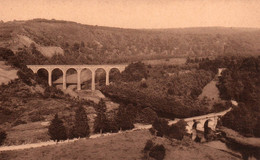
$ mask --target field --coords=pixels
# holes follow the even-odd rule
[[[207,160],[218,159],[237,159],[227,153],[206,146],[189,141],[171,141],[164,138],[153,137],[148,130],[138,130],[140,131],[129,132],[111,136],[96,138],[98,139],[83,139],[72,143],[66,144],[59,144],[52,146],[48,146],[39,148],[22,150],[16,151],[8,151],[0,153],[0,160],[13,159],[19,160],[22,159],[37,159],[41,160],[56,159],[94,159],[92,160],[101,159],[114,159],[125,160],[142,159],[143,155],[142,150],[144,148],[145,144],[148,139],[153,139],[154,143],[163,144],[166,148],[166,160],[193,159],[203,159]]]

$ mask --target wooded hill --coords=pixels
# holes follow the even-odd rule
[[[260,53],[260,29],[211,27],[190,28],[176,29],[129,29],[106,27],[86,25],[73,22],[53,20],[37,19],[25,21],[13,21],[0,24],[0,47],[9,48],[15,51],[20,51],[26,48],[37,50],[44,53],[44,49],[48,52],[58,53],[59,49],[55,48],[43,49],[39,47],[55,46],[63,49],[65,57],[63,60],[57,60],[57,63],[116,63],[163,57],[202,56],[233,55],[255,55]]]

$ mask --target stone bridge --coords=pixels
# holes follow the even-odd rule
[[[81,78],[81,72],[83,69],[87,69],[91,71],[92,77],[92,79],[91,90],[95,90],[95,78],[96,70],[98,69],[102,69],[105,71],[106,77],[106,85],[109,85],[109,73],[111,69],[117,69],[121,72],[125,70],[125,67],[128,65],[123,64],[121,65],[27,65],[27,67],[31,69],[34,73],[36,73],[41,69],[45,69],[48,73],[48,82],[49,86],[52,86],[52,72],[54,69],[58,69],[62,71],[63,75],[63,89],[66,89],[66,84],[67,86],[66,79],[66,75],[68,70],[71,69],[75,69],[77,73],[77,90],[81,90],[81,81],[80,76]]]
[[[196,129],[202,131],[204,131],[204,127],[207,126],[211,128],[213,130],[217,129],[216,128],[217,123],[219,118],[224,115],[232,109],[230,108],[226,110],[221,112],[216,113],[212,113],[205,115],[193,117],[182,119],[187,122],[188,125],[186,127],[188,133],[192,133],[192,129]],[[169,125],[171,125],[178,122],[181,119],[176,119],[178,120],[170,121],[169,120]]]

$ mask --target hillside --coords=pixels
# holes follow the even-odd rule
[[[22,50],[24,48],[32,48],[37,50],[47,57],[51,57],[56,54],[64,54],[66,58],[59,60],[59,63],[113,63],[138,60],[143,59],[150,59],[166,57],[200,56],[234,55],[252,55],[259,54],[260,48],[260,29],[238,28],[228,28],[216,27],[172,29],[127,29],[107,27],[85,25],[73,22],[52,20],[36,19],[27,21],[18,21],[8,22],[0,24],[0,47],[6,47],[16,51]]]
[[[7,65],[5,65],[4,61],[0,61],[0,84],[6,84],[10,81],[16,78],[18,78],[17,74],[17,70],[14,69]]]

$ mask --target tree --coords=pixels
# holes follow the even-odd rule
[[[186,133],[186,128],[187,124],[184,120],[180,120],[175,124],[174,124],[169,127],[169,131],[168,135],[169,134],[168,136],[171,138],[177,139],[178,140],[182,140],[184,136]]]
[[[126,107],[127,106],[124,106],[120,105],[118,111],[116,118],[117,123],[119,128],[121,129],[119,130],[125,130],[134,128],[133,121],[133,116],[131,116],[131,113],[130,115]]]
[[[168,123],[165,119],[159,118],[157,119],[156,119],[152,125],[152,126],[156,131],[157,129],[157,134],[158,136],[162,136],[167,134],[169,129]]]
[[[165,156],[166,152],[165,154],[166,150],[165,148],[162,144],[160,145],[155,145],[155,146],[151,148],[149,155],[151,157],[155,159],[156,160],[163,160]]]
[[[96,133],[100,132],[102,134],[103,132],[107,132],[109,128],[109,125],[108,120],[105,113],[106,111],[106,105],[102,98],[96,108],[96,109],[98,113],[97,112],[97,117],[95,118],[94,125],[94,132]]]
[[[2,145],[5,140],[7,136],[6,132],[2,130],[0,130],[0,145]]]
[[[77,138],[80,137],[80,138],[84,137],[88,137],[90,133],[90,129],[88,124],[88,120],[85,110],[81,105],[76,111],[75,120],[73,130],[73,136]]]
[[[55,114],[55,116],[53,120],[52,120],[50,125],[48,129],[48,133],[50,136],[52,140],[60,142],[58,141],[62,140],[66,140],[67,139],[66,130],[63,124],[63,121],[62,120],[58,118],[58,114]]]

